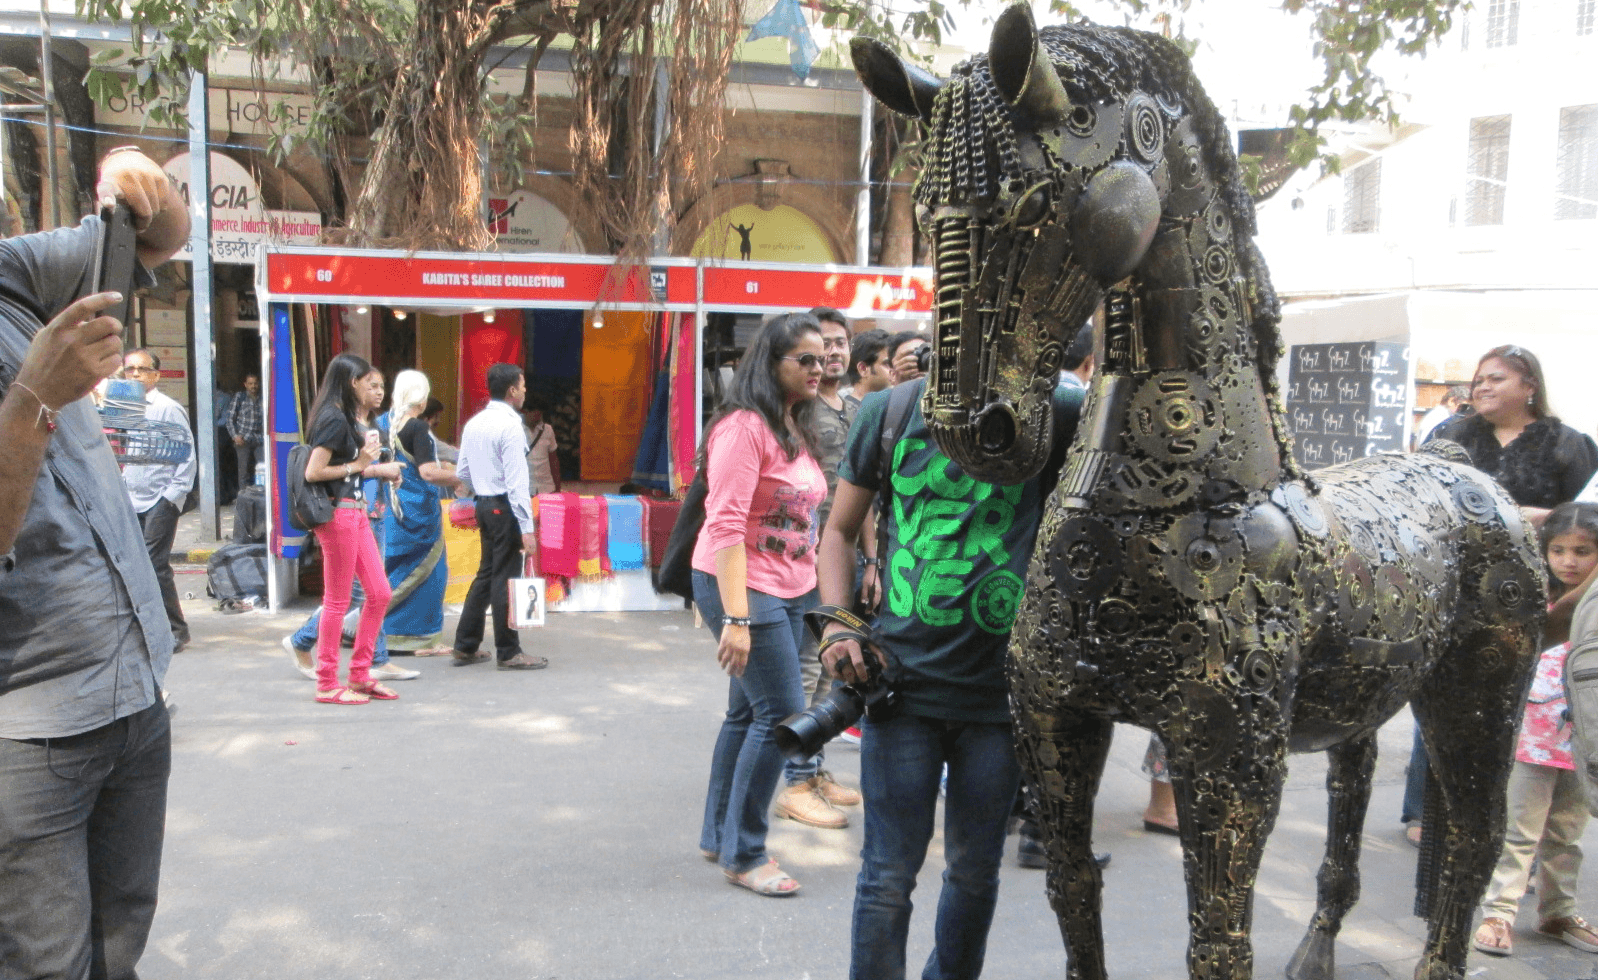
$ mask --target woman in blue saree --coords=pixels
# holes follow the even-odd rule
[[[384,441],[402,467],[402,478],[385,517],[384,530],[387,545],[385,565],[392,593],[383,631],[391,652],[409,652],[419,656],[445,655],[452,651],[443,636],[443,601],[449,575],[441,527],[440,487],[452,490],[461,484],[449,467],[438,462],[430,428],[420,417],[430,397],[430,380],[420,371],[402,370],[395,379],[391,411],[378,420]]]

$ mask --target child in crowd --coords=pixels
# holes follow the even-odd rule
[[[1474,948],[1497,957],[1512,953],[1512,925],[1527,887],[1534,859],[1538,862],[1539,931],[1581,951],[1598,952],[1598,934],[1575,912],[1576,882],[1582,858],[1579,842],[1589,818],[1583,788],[1574,767],[1563,677],[1569,643],[1559,643],[1542,652],[1528,698],[1507,791],[1507,831],[1503,849],[1483,902],[1483,919],[1474,937]],[[1557,599],[1586,581],[1598,562],[1598,504],[1565,503],[1552,510],[1543,528],[1544,556],[1551,573],[1551,599]]]

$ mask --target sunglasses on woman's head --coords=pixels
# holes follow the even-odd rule
[[[815,367],[823,361],[823,357],[812,353],[795,356],[791,355],[781,355],[778,359],[793,360],[799,362],[802,367],[807,370]]]

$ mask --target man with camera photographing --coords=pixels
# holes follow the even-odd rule
[[[1075,431],[1082,393],[1061,388],[1055,391],[1055,453],[1041,475],[1016,486],[989,485],[966,474],[934,444],[918,404],[926,381],[918,379],[865,398],[844,450],[832,512],[817,557],[823,619],[822,663],[847,683],[871,688],[873,664],[896,690],[898,711],[868,710],[861,745],[861,786],[865,801],[865,834],[852,923],[851,978],[903,978],[911,893],[933,833],[941,772],[947,763],[945,850],[948,863],[937,910],[936,943],[923,976],[973,978],[980,974],[998,889],[998,870],[1020,775],[1008,705],[1006,651],[1045,498]],[[866,513],[875,499],[880,510],[883,595],[872,643],[863,648],[846,612],[854,583],[854,552]],[[897,428],[885,452],[884,427]]]
[[[159,694],[174,644],[145,540],[88,392],[121,364],[123,324],[102,312],[122,299],[118,292],[97,292],[89,274],[100,247],[102,224],[93,216],[77,226],[0,241],[0,445],[0,657],[0,977],[131,979],[145,946],[156,905],[170,763],[170,721]],[[137,259],[147,270],[167,260],[188,238],[186,207],[159,166],[133,148],[118,148],[103,159],[96,199],[125,200],[135,222]]]

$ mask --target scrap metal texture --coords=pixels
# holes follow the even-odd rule
[[[1035,29],[1024,6],[1001,15],[989,54],[965,61],[918,104],[891,59],[857,40],[856,65],[866,86],[889,106],[918,106],[928,130],[916,197],[921,228],[937,246],[936,361],[922,408],[941,447],[975,477],[1010,484],[1040,471],[1052,448],[1050,401],[1064,344],[1101,302],[1106,308],[1098,364],[1074,443],[1044,516],[1009,654],[1019,752],[1038,792],[1049,860],[1048,894],[1068,943],[1068,978],[1104,978],[1099,872],[1090,852],[1093,800],[1115,721],[1151,729],[1167,746],[1178,805],[1190,914],[1189,976],[1235,980],[1252,976],[1251,903],[1262,848],[1277,815],[1289,751],[1328,752],[1329,832],[1313,921],[1289,968],[1292,978],[1330,980],[1334,937],[1358,893],[1358,850],[1380,725],[1412,702],[1437,774],[1417,890],[1430,927],[1416,977],[1462,979],[1472,912],[1500,850],[1512,744],[1537,651],[1546,598],[1534,535],[1504,490],[1453,455],[1376,456],[1306,475],[1295,466],[1276,382],[1278,304],[1252,237],[1255,218],[1223,123],[1176,46],[1153,34],[1083,25]]]

